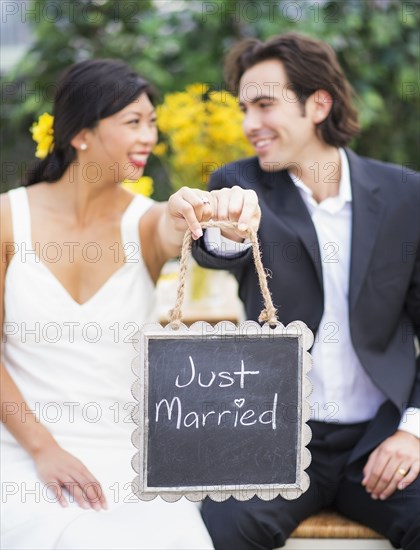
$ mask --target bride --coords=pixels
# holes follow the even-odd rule
[[[135,328],[154,319],[155,284],[165,260],[178,255],[184,231],[189,228],[196,240],[203,234],[199,223],[211,219],[239,220],[241,228],[258,227],[260,213],[255,193],[237,188],[209,193],[184,187],[160,205],[142,196],[133,196],[118,183],[125,179],[139,179],[157,139],[156,119],[151,86],[119,60],[91,60],[73,65],[64,75],[57,89],[52,118],[46,115],[32,131],[38,142],[38,156],[42,157],[24,185],[1,196],[3,357],[1,366],[2,432],[2,547],[10,549],[205,548],[213,547],[196,505],[184,499],[172,504],[162,501],[140,502],[131,494],[131,482],[135,475],[130,463],[135,450],[131,443],[132,424],[130,412],[133,405],[130,390],[133,380],[130,363],[135,356],[132,339]],[[238,231],[227,236],[241,241],[246,233]]]

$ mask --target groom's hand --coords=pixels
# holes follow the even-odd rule
[[[384,500],[393,494],[396,489],[402,490],[411,484],[418,477],[420,470],[420,439],[414,435],[398,429],[393,435],[388,438],[371,453],[363,471],[364,475],[362,482],[366,489],[373,499],[377,499]]]

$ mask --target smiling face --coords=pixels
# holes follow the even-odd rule
[[[284,169],[303,162],[309,157],[313,155],[315,151],[322,143],[316,134],[316,125],[320,120],[320,114],[313,96],[309,98],[304,106],[299,102],[296,93],[292,91],[286,72],[282,63],[273,59],[256,64],[243,73],[239,87],[239,100],[241,108],[244,112],[243,128],[247,138],[253,146],[258,157],[261,168],[267,171]]]
[[[148,158],[157,141],[158,136],[155,110],[147,95],[143,93],[137,99],[115,114],[100,120],[98,124],[94,129],[86,131],[86,139],[88,160],[98,163],[101,167],[102,172],[107,179],[112,178],[114,182],[120,182],[125,179],[136,180],[142,176]]]

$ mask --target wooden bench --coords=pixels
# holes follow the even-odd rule
[[[351,520],[347,519],[332,511],[325,510],[304,520],[292,534],[284,548],[286,550],[310,550],[314,549],[323,550],[369,550],[371,549],[384,550],[393,549],[392,545],[380,535],[371,529]]]

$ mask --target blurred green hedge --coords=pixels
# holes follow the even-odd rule
[[[419,134],[418,29],[420,11],[418,2],[386,0],[332,2],[323,0],[294,1],[284,0],[277,1],[215,0],[210,1],[140,0],[80,0],[76,2],[61,2],[50,0],[33,0],[24,16],[32,22],[35,35],[33,47],[19,64],[9,73],[2,76],[2,175],[1,180],[2,190],[18,185],[22,174],[32,161],[35,148],[28,130],[33,120],[44,111],[51,111],[51,98],[55,83],[63,69],[74,62],[93,57],[111,57],[122,58],[155,84],[162,94],[184,88],[186,84],[199,81],[211,83],[216,87],[222,86],[222,61],[227,50],[239,39],[251,36],[265,38],[289,30],[303,32],[327,41],[333,46],[348,77],[358,95],[357,103],[363,130],[352,146],[361,154],[418,169]],[[149,174],[155,177],[155,198],[164,199],[171,189],[167,177],[156,159],[149,168]]]

